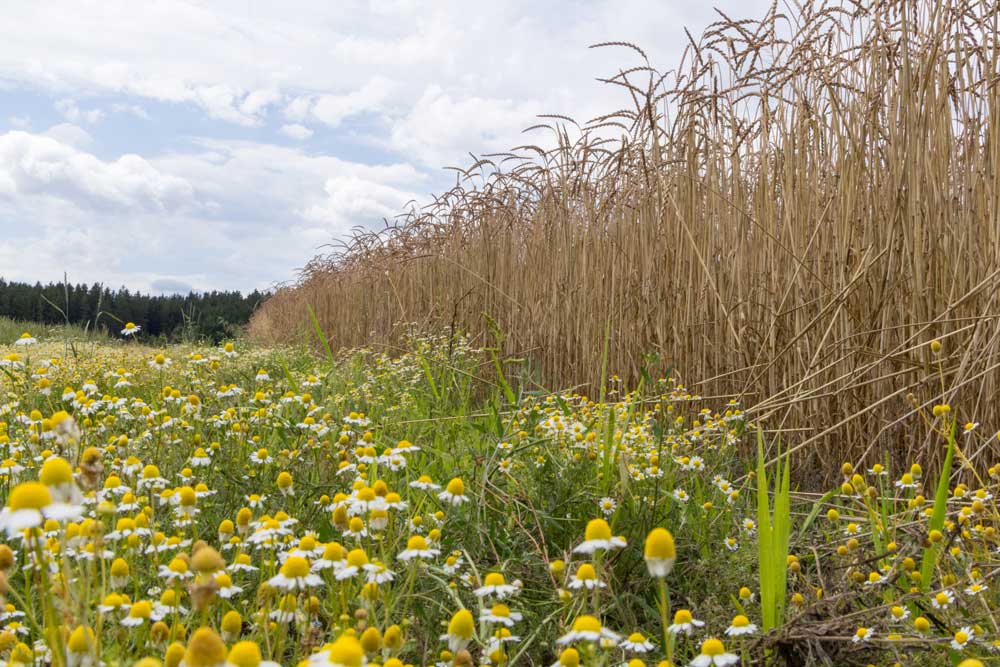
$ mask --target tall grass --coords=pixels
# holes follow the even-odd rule
[[[360,231],[333,254],[314,258],[295,285],[278,291],[253,318],[249,331],[264,342],[305,340],[312,335],[309,304],[332,346],[396,345],[409,324],[465,331],[483,340],[495,321],[506,333],[503,355],[526,359],[526,379],[599,388],[604,369],[635,380],[650,354],[689,377],[707,379],[694,388],[703,395],[740,395],[755,417],[794,441],[803,470],[833,470],[844,460],[864,464],[873,450],[898,456],[930,446],[926,437],[903,429],[910,391],[937,401],[922,348],[931,337],[945,338],[951,353],[943,361],[949,396],[985,423],[1000,423],[1000,223],[997,2],[953,0],[862,1],[808,4],[788,14],[774,6],[763,19],[739,21],[724,16],[691,41],[678,68],[660,73],[637,46],[617,43],[596,46],[619,49],[636,64],[605,79],[631,96],[635,105],[579,125],[567,118],[547,117],[539,128],[555,136],[556,148],[525,145],[507,154],[485,156],[460,174],[459,184],[426,208],[406,213],[379,232]]]

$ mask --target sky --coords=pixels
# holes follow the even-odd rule
[[[565,114],[582,121],[623,106],[620,92],[595,80],[641,62],[627,49],[587,49],[589,44],[620,39],[640,45],[660,70],[676,67],[685,44],[684,26],[697,36],[716,17],[713,6],[733,17],[759,17],[770,3],[759,0],[615,0],[377,1],[79,0],[71,1],[8,2],[0,28],[0,276],[8,280],[93,282],[155,293],[266,288],[294,279],[299,268],[331,242],[358,227],[380,227],[383,220],[452,186],[455,175],[442,167],[470,165],[470,157],[527,143],[524,131],[543,113]]]

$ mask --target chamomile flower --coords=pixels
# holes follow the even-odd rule
[[[596,589],[605,588],[606,584],[597,577],[596,571],[593,565],[589,563],[584,563],[579,566],[573,579],[568,583],[568,587],[575,590],[582,589],[592,590]]]
[[[626,545],[624,538],[612,535],[610,525],[603,519],[597,518],[588,522],[585,532],[585,538],[583,542],[572,550],[575,553],[592,554],[600,550],[611,550],[625,547]]]
[[[83,510],[80,506],[54,502],[49,487],[39,482],[25,482],[14,487],[9,494],[7,505],[0,514],[0,528],[4,529],[11,538],[25,529],[41,526],[46,518],[58,521],[68,521],[80,518]]]
[[[371,564],[367,555],[362,549],[354,549],[347,553],[345,560],[345,564],[336,570],[335,578],[339,581],[345,580],[357,576],[362,573],[365,566]]]
[[[483,581],[483,586],[475,589],[474,593],[477,597],[484,598],[492,596],[499,600],[504,599],[516,594],[519,590],[517,586],[506,583],[504,575],[498,572],[491,572],[486,575]]]
[[[343,634],[334,642],[325,646],[318,652],[308,658],[308,667],[362,667],[365,663],[365,651],[358,639],[351,635]]]
[[[908,619],[910,615],[910,609],[900,605],[895,605],[890,608],[890,620],[893,622],[902,622]]]
[[[869,642],[874,635],[874,629],[867,627],[858,627],[852,638],[853,643]]]
[[[223,571],[215,575],[215,581],[218,586],[218,592],[219,596],[225,599],[229,599],[234,597],[243,591],[242,587],[233,584],[231,576]]]
[[[439,555],[441,550],[431,548],[424,537],[419,535],[413,535],[408,538],[406,549],[398,554],[397,559],[405,561],[415,559],[429,559]]]
[[[443,492],[438,493],[438,498],[448,504],[455,506],[468,502],[469,498],[465,494],[465,483],[458,477],[451,479]]]
[[[575,619],[570,630],[557,640],[557,644],[562,645],[585,643],[607,643],[614,646],[622,639],[619,635],[605,628],[599,619],[590,615],[581,615]]]
[[[735,616],[725,633],[728,636],[741,636],[755,634],[758,629],[756,625],[750,622],[748,618],[744,615],[740,614]]]
[[[649,652],[655,648],[653,643],[648,640],[641,632],[634,632],[620,642],[619,647],[628,652],[641,654]]]
[[[367,583],[381,584],[393,581],[395,577],[395,573],[387,568],[385,564],[377,560],[373,560],[362,568],[366,573],[365,578]]]
[[[157,353],[154,357],[149,360],[148,364],[150,368],[161,371],[165,370],[171,366],[171,359],[162,353]]]
[[[973,628],[969,626],[964,626],[954,634],[950,643],[953,649],[957,650],[961,650],[965,649],[969,642],[973,640],[975,636],[975,632]]]
[[[37,343],[37,339],[32,336],[27,332],[23,332],[19,338],[15,340],[14,345],[17,346],[28,346],[33,345]]]
[[[345,552],[342,546],[336,542],[331,542],[324,545],[322,553],[312,564],[313,571],[318,571],[328,569],[336,569],[342,566],[345,562]]]
[[[727,667],[735,664],[739,662],[739,657],[734,654],[726,652],[723,642],[714,638],[709,638],[702,643],[699,654],[688,664],[692,667]]]
[[[273,459],[266,448],[260,448],[250,454],[250,460],[254,463],[260,465],[264,465],[272,463]]]
[[[936,609],[946,609],[954,603],[955,597],[953,593],[949,590],[942,590],[932,596],[931,601],[932,606]]]
[[[127,616],[120,621],[121,625],[131,627],[135,627],[149,622],[152,614],[153,608],[152,604],[146,600],[141,600],[134,603],[130,608]]]
[[[965,593],[971,596],[975,596],[989,589],[987,585],[976,582],[972,584],[965,589]]]
[[[279,663],[271,661],[263,661],[260,647],[257,642],[244,640],[236,643],[229,651],[227,658],[225,667],[280,667]]]
[[[511,611],[507,605],[502,603],[496,603],[488,610],[483,610],[480,615],[479,619],[481,622],[494,623],[508,627],[512,627],[516,622],[521,620],[522,616],[519,612]]]
[[[452,617],[448,625],[448,629],[446,634],[441,636],[441,641],[447,641],[451,651],[455,652],[463,649],[470,643],[474,636],[475,632],[475,621],[470,611],[463,608],[456,612]]]
[[[193,632],[188,642],[187,647],[180,662],[180,667],[224,667],[227,656],[226,646],[220,637],[211,628],[201,627]]]
[[[694,619],[690,611],[686,609],[680,609],[675,612],[673,623],[668,627],[668,631],[675,635],[680,634],[690,635],[696,628],[702,627],[706,624],[702,621]]]

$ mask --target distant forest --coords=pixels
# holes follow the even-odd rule
[[[246,295],[233,291],[216,291],[183,295],[154,296],[131,291],[123,287],[115,291],[96,283],[90,286],[65,283],[33,284],[6,281],[0,278],[0,317],[51,324],[71,324],[117,335],[127,321],[142,326],[142,335],[174,340],[200,338],[216,342],[234,335],[249,319],[253,311],[269,294],[256,290]]]

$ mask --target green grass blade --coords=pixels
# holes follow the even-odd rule
[[[937,485],[932,515],[927,530],[942,530],[947,512],[947,503],[950,487],[950,477],[955,445],[955,426],[953,423],[948,439],[948,448]],[[921,565],[921,589],[925,591],[929,590],[936,560],[940,545],[932,544],[923,550]]]
[[[309,313],[315,332],[323,347],[328,361],[333,362],[334,360],[334,356],[328,340],[323,332],[317,317],[311,305],[307,304],[307,309]]]

